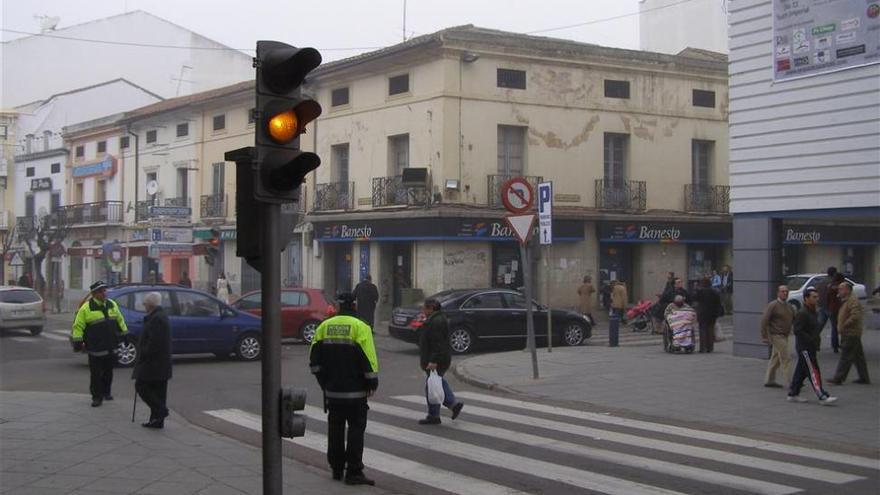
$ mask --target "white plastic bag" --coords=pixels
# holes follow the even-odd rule
[[[432,370],[427,378],[427,400],[429,404],[442,404],[445,398],[445,395],[442,384],[442,379],[436,370]]]
[[[719,324],[716,320],[714,327],[714,341],[717,342],[721,342],[725,340],[725,337],[722,331],[720,323]]]

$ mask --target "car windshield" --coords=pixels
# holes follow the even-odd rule
[[[12,290],[0,292],[0,302],[7,303],[31,303],[40,301],[40,298],[37,293],[29,289],[24,289],[20,290]]]
[[[786,279],[786,284],[789,289],[793,291],[800,290],[803,286],[810,278],[806,276],[791,276]]]

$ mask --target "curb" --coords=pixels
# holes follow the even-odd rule
[[[457,364],[452,368],[453,374],[459,381],[475,387],[491,391],[498,391],[513,394],[521,394],[521,392],[497,383],[482,381],[467,373],[466,368],[467,363],[471,358]]]

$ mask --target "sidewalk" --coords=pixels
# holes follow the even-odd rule
[[[217,495],[260,494],[262,490],[262,461],[260,450],[192,425],[173,413],[166,421],[164,430],[150,430],[130,421],[131,401],[106,402],[100,408],[90,408],[87,395],[38,392],[0,392],[0,493],[7,494],[49,495],[110,493],[115,494],[192,494]],[[284,493],[313,494],[388,493],[376,488],[350,487],[330,479],[328,470],[316,469],[288,459],[283,459]]]
[[[607,341],[596,341],[595,333],[590,345],[573,348],[538,349],[539,380],[532,379],[531,353],[524,351],[489,353],[455,361],[454,374],[461,380],[482,388],[503,390],[541,399],[577,403],[575,407],[608,413],[621,412],[663,422],[682,423],[705,429],[751,432],[767,438],[778,435],[800,439],[807,445],[830,444],[842,450],[873,456],[880,454],[880,384],[880,331],[868,330],[862,336],[873,384],[867,385],[847,383],[843,386],[825,385],[828,391],[840,399],[835,406],[821,407],[807,382],[800,394],[811,401],[806,404],[788,403],[782,390],[762,387],[767,360],[733,357],[731,339],[716,344],[713,354],[666,354],[660,346],[624,346],[609,349]],[[818,356],[823,376],[828,379],[834,374],[839,354],[832,354],[826,342]],[[849,383],[858,376],[853,369],[848,378]]]

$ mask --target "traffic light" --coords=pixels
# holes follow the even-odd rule
[[[216,258],[219,252],[221,241],[221,230],[215,227],[210,230],[211,237],[207,239],[207,248],[205,254],[205,261],[209,266],[213,266]]]
[[[281,425],[280,429],[282,437],[291,438],[304,436],[306,425],[306,417],[295,412],[304,410],[306,400],[307,390],[298,388],[283,388],[280,404],[281,412],[280,417]]]
[[[296,202],[299,198],[299,187],[304,182],[306,175],[320,165],[320,159],[316,153],[300,151],[299,136],[305,132],[306,126],[322,113],[321,106],[314,100],[302,96],[301,86],[307,74],[320,65],[322,58],[319,52],[313,48],[297,48],[277,41],[257,41],[256,72],[255,142],[256,154],[255,159],[256,173],[253,196],[260,201],[278,203]]]

